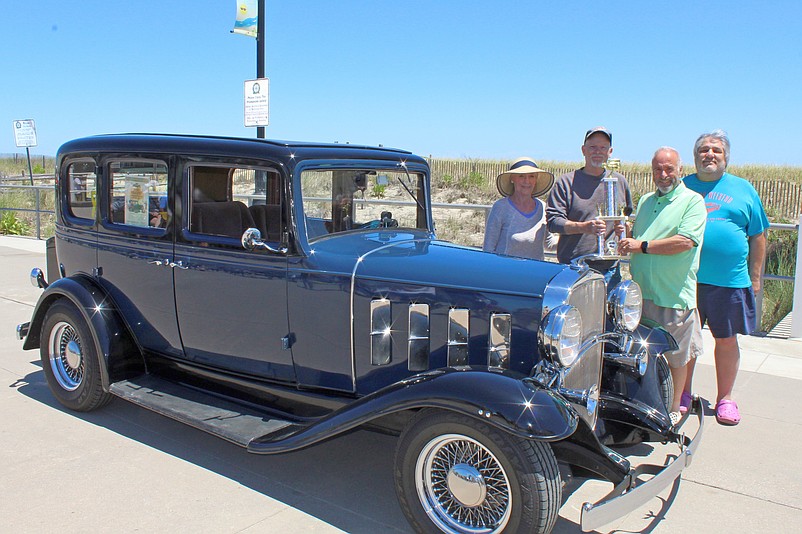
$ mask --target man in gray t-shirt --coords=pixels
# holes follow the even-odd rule
[[[605,240],[611,236],[614,230],[613,225],[607,225],[604,221],[597,219],[599,205],[606,205],[605,188],[602,178],[605,172],[604,165],[612,153],[612,134],[602,126],[590,130],[586,133],[582,150],[586,166],[558,177],[548,199],[547,215],[548,231],[560,234],[557,249],[558,260],[562,263],[568,263],[579,256],[596,253],[598,249],[597,235],[605,233]],[[625,205],[631,212],[633,205],[629,186],[624,176],[619,173],[612,174],[618,178],[617,197],[617,204]],[[588,265],[605,275],[608,282],[612,279],[620,279],[617,262],[609,261],[588,262]]]

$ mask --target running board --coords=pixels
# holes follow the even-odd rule
[[[245,447],[255,438],[269,439],[271,435],[278,432],[282,435],[290,434],[303,427],[290,421],[276,418],[272,418],[268,415],[195,389],[149,375],[143,375],[134,379],[121,381],[111,384],[110,392],[118,397],[236,444]]]

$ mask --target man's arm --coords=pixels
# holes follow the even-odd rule
[[[600,220],[592,219],[585,221],[573,221],[568,219],[568,215],[570,191],[571,185],[567,179],[560,177],[553,187],[548,199],[547,214],[547,227],[550,232],[560,234],[579,234],[583,233],[594,234],[603,234],[606,229],[606,223]]]
[[[649,240],[647,250],[649,254],[666,255],[671,255],[680,253],[692,249],[696,244],[694,241],[687,237],[680,235],[675,235],[667,238],[653,240]],[[643,253],[641,248],[643,241],[632,238],[627,238],[619,241],[619,252],[623,254],[636,253],[634,254]]]
[[[763,232],[749,237],[749,272],[754,292],[757,293],[762,289],[761,283],[762,275],[766,254],[766,237],[765,232]]]

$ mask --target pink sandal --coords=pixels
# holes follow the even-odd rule
[[[681,400],[679,408],[679,412],[682,414],[686,414],[693,401],[692,395],[684,390],[681,395]]]
[[[719,424],[732,426],[736,425],[740,422],[741,418],[736,402],[729,399],[721,399],[716,406],[716,419]]]

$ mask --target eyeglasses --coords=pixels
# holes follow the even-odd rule
[[[593,152],[608,152],[610,148],[609,144],[605,146],[593,145],[586,145],[585,147],[588,151]]]

